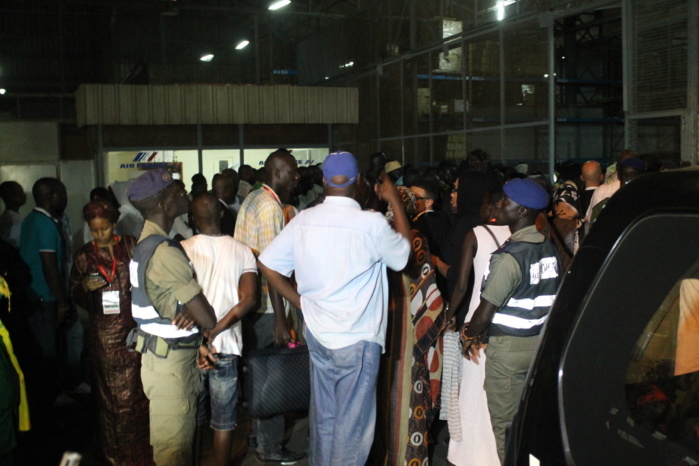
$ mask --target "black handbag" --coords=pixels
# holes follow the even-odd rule
[[[243,406],[253,418],[265,418],[291,411],[305,411],[309,409],[310,401],[310,360],[307,346],[298,346],[294,348],[284,347],[275,347],[253,350],[243,359]]]

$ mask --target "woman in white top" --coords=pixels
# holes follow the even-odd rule
[[[485,353],[482,351],[478,361],[461,358],[461,382],[459,392],[459,412],[461,431],[460,439],[453,436],[450,440],[448,452],[448,461],[452,464],[459,466],[473,465],[478,466],[500,465],[488,410],[486,394],[483,387],[485,376]],[[488,267],[491,256],[509,237],[511,233],[508,226],[494,225],[494,210],[497,203],[502,197],[502,190],[488,192],[483,200],[480,213],[484,224],[469,231],[464,238],[457,280],[450,304],[451,308],[456,310],[466,296],[472,267],[474,275],[473,291],[464,323],[469,321],[479,304],[484,275]]]

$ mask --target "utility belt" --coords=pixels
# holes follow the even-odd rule
[[[165,338],[145,332],[138,327],[131,330],[127,338],[126,343],[127,349],[144,354],[149,351],[159,358],[166,358],[171,350],[196,349],[201,346],[203,339],[200,333],[181,338]]]

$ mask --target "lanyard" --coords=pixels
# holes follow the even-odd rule
[[[95,258],[97,266],[100,272],[110,285],[113,280],[114,280],[116,272],[117,264],[117,258],[119,250],[119,243],[116,234],[113,238],[115,243],[115,247],[113,253],[114,256],[112,264],[111,271],[110,275],[108,277],[106,270],[97,262],[99,254],[97,244],[93,241],[94,248],[95,252]]]
[[[282,204],[279,198],[275,192],[272,189],[265,185],[263,185],[262,188],[272,195],[279,204],[281,207],[282,205]]]

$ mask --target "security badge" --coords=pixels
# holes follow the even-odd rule
[[[118,290],[111,291],[102,291],[102,299],[103,315],[115,315],[120,313],[120,299]]]

